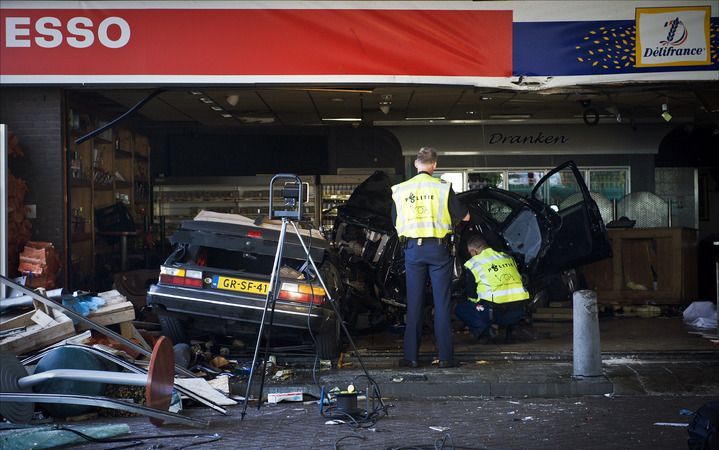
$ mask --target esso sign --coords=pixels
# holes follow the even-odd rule
[[[5,22],[5,47],[31,47],[33,43],[38,47],[47,48],[57,48],[65,41],[70,47],[81,49],[91,47],[97,41],[102,46],[113,49],[125,46],[130,41],[131,31],[128,22],[120,17],[108,17],[101,21],[97,27],[89,17],[71,17],[65,25],[58,17],[40,17],[31,25],[31,17],[6,17]],[[33,28],[35,32],[34,40],[30,36]]]

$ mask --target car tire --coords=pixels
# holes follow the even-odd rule
[[[315,336],[315,340],[317,353],[320,359],[330,360],[337,359],[339,356],[341,343],[340,326],[339,322],[335,321],[335,324],[327,327]]]
[[[162,335],[167,337],[172,340],[173,345],[180,343],[189,343],[189,339],[184,326],[180,320],[174,317],[161,314],[159,314],[158,317],[160,324]]]

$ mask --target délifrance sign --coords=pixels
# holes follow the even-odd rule
[[[637,41],[636,48],[636,67],[669,66],[706,65],[711,64],[710,38],[710,6],[689,6],[685,7],[651,8],[636,8]]]

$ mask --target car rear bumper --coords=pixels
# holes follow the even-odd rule
[[[171,287],[152,284],[147,295],[147,304],[154,308],[190,318],[199,316],[248,323],[260,323],[265,309],[265,298],[259,298],[239,295],[235,293],[228,293],[179,287]],[[330,306],[307,305],[303,304],[276,300],[273,321],[273,326],[302,329],[307,329],[309,324],[316,331],[324,329],[335,321],[334,312]],[[267,313],[266,323],[269,323],[270,309]]]

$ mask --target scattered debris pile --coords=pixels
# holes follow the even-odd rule
[[[134,327],[135,311],[132,304],[116,290],[94,295],[82,292],[64,294],[61,289],[39,293],[3,277],[2,282],[11,288],[8,298],[0,299],[0,376],[0,417],[17,424],[26,424],[49,417],[55,420],[81,417],[97,417],[99,411],[119,411],[147,416],[154,425],[171,422],[198,427],[208,427],[208,421],[177,414],[183,408],[182,399],[209,407],[222,414],[227,414],[225,406],[237,403],[225,396],[229,393],[229,383],[224,394],[186,369],[175,364],[174,350],[170,340],[160,335],[159,331],[141,331]],[[17,355],[27,355],[23,360]]]

